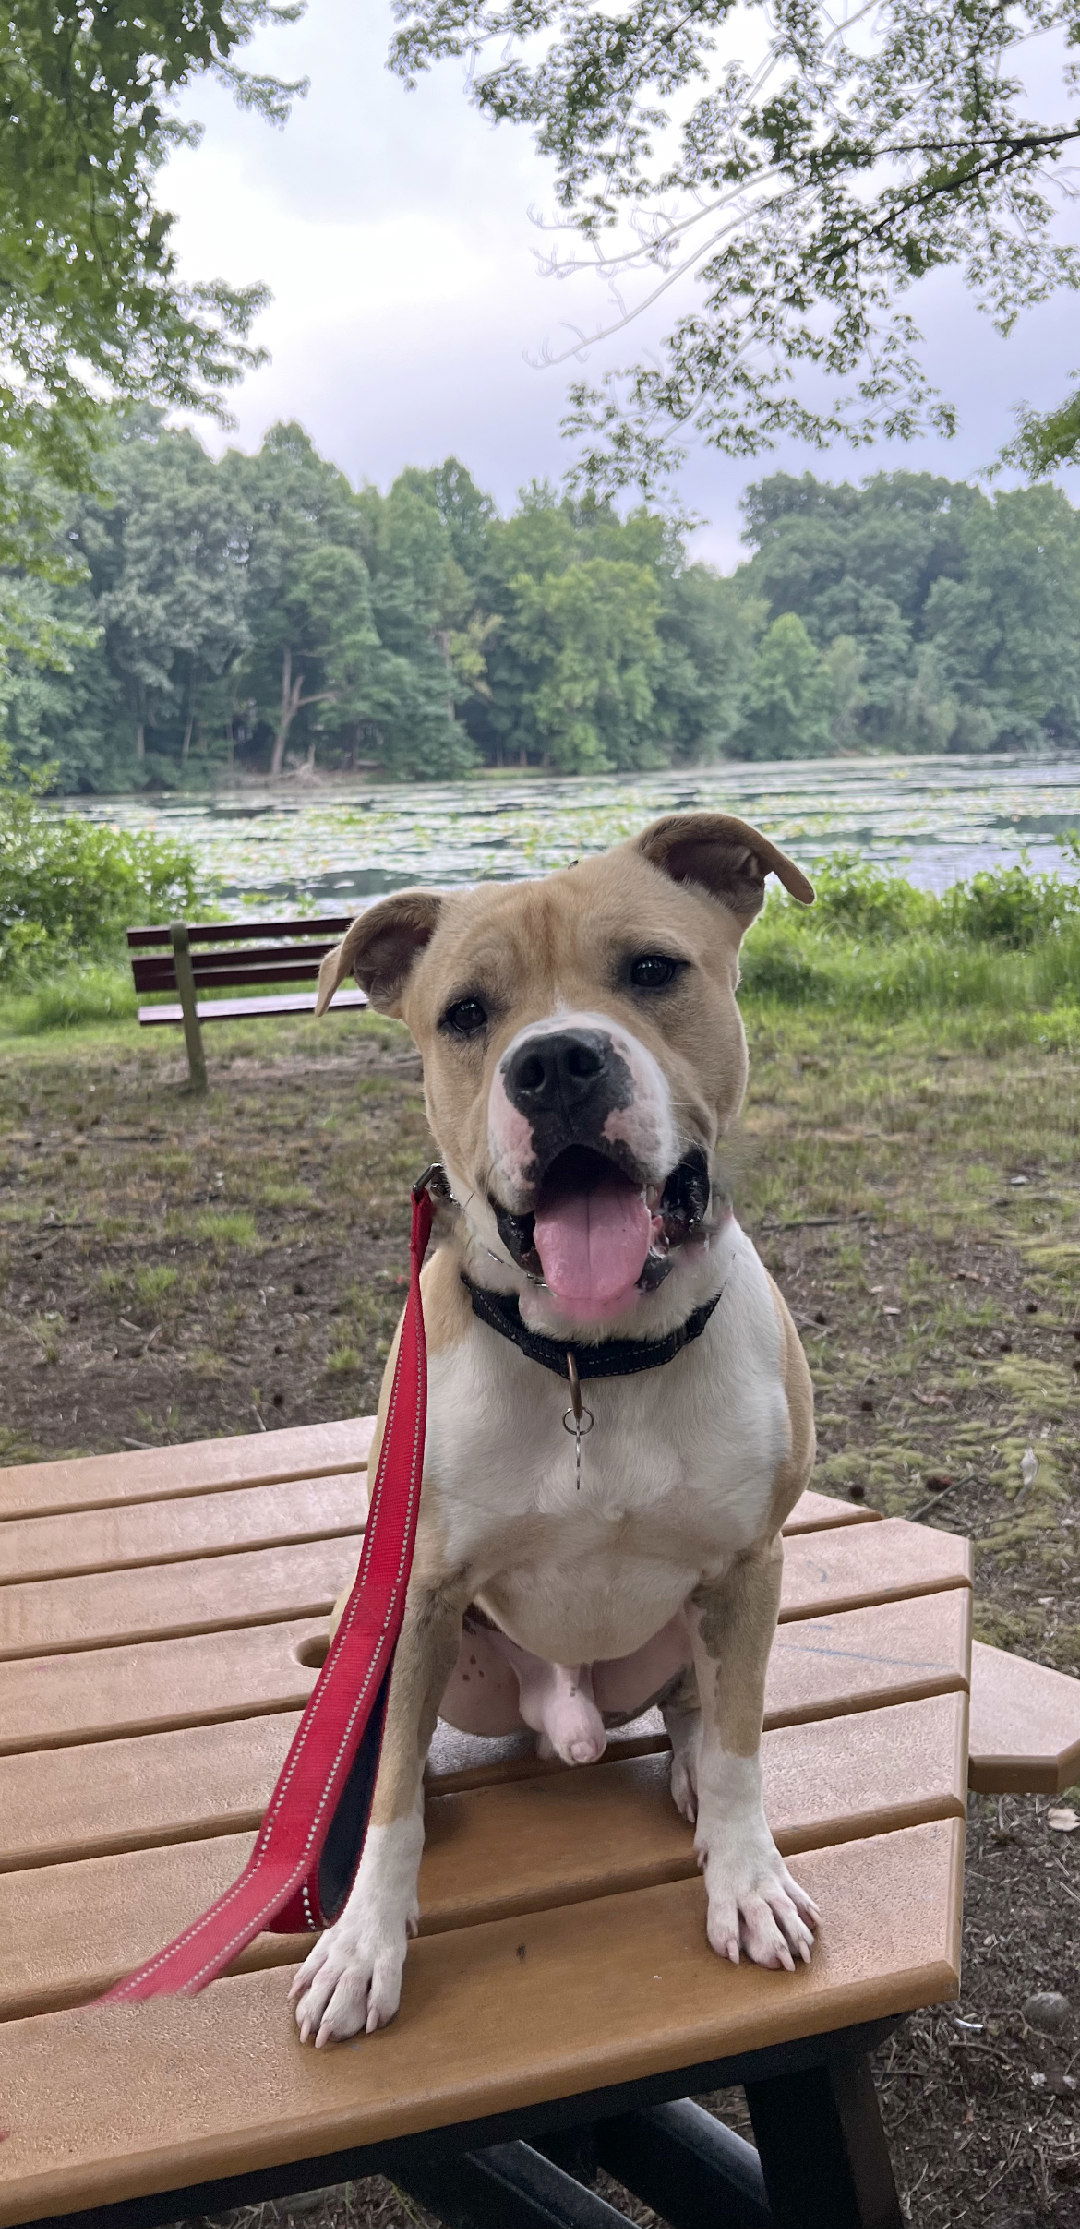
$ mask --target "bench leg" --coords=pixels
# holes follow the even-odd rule
[[[189,1088],[194,1094],[206,1094],[208,1081],[198,1013],[196,987],[190,953],[188,927],[183,923],[173,923],[170,930],[174,959],[175,977],[183,1014],[183,1022],[189,1069]]]
[[[776,2229],[902,2229],[903,2221],[868,2057],[863,2053],[800,2072],[744,2085]]]

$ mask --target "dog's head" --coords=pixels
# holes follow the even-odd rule
[[[545,1285],[561,1317],[588,1327],[626,1315],[664,1280],[686,1241],[700,1235],[708,1217],[716,1145],[740,1109],[748,1060],[736,996],[739,941],[761,907],[769,871],[805,904],[813,890],[798,868],[762,834],[736,818],[703,812],[663,817],[636,839],[543,880],[445,894],[411,889],[386,898],[361,915],[321,966],[317,1012],[322,1012],[342,979],[351,972],[378,1011],[404,1019],[422,1052],[429,1119],[454,1192],[480,1242],[518,1272],[516,1283]]]

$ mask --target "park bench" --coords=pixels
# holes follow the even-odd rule
[[[354,915],[328,917],[132,927],[126,933],[135,987],[138,994],[174,994],[177,1002],[140,1005],[137,1018],[141,1026],[183,1026],[191,1087],[202,1092],[207,1082],[201,1031],[206,1022],[313,1013],[319,962],[347,930]],[[366,996],[357,988],[339,991],[331,1011],[366,1006]],[[306,987],[273,994],[265,986],[284,983]],[[248,995],[200,997],[203,992],[218,993],[243,989]]]
[[[285,2003],[288,1975],[310,1938],[260,1937],[204,1995],[126,2007],[88,2002],[199,1912],[238,1873],[324,1650],[327,1612],[353,1571],[370,1419],[0,1471],[0,2223],[138,2229],[383,2172],[449,2224],[504,2224],[506,2229],[627,2229],[622,2213],[572,2178],[574,2141],[678,2229],[898,2229],[901,2218],[866,2054],[906,2013],[953,1998],[958,1988],[965,1788],[1060,1790],[1080,1765],[1080,1683],[969,1644],[971,1553],[967,1540],[808,1492],[789,1520],[781,1626],[770,1665],[764,1750],[769,1812],[783,1849],[824,1910],[816,1958],[794,1976],[723,1963],[707,1949],[690,1833],[669,1802],[662,1722],[645,1718],[616,1736],[603,1763],[571,1771],[538,1761],[527,1738],[484,1744],[441,1729],[433,1752],[420,1938],[411,1948],[400,2017],[380,2036],[319,2053],[301,2047]],[[756,2149],[686,2099],[734,2084],[745,2087]]]

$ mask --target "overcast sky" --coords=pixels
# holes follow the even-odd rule
[[[309,76],[310,90],[282,131],[236,108],[222,88],[199,84],[187,107],[206,127],[199,149],[176,151],[163,176],[159,199],[177,213],[181,264],[190,277],[266,282],[274,298],[256,329],[272,360],[234,392],[235,441],[252,448],[275,419],[296,418],[351,478],[386,486],[406,464],[429,465],[455,453],[505,509],[533,476],[561,477],[569,456],[558,429],[574,364],[536,369],[536,357],[565,343],[570,323],[592,330],[606,304],[594,278],[554,281],[537,267],[545,242],[529,212],[551,211],[551,175],[521,130],[487,125],[466,102],[460,63],[446,63],[408,94],[384,67],[392,24],[387,0],[311,0],[305,20],[253,43],[248,59],[285,77]],[[682,498],[709,522],[696,539],[696,553],[727,569],[739,560],[738,498],[748,481],[780,467],[834,478],[902,465],[973,477],[1012,428],[1012,407],[1020,398],[1044,407],[1060,401],[1077,360],[1075,296],[1028,313],[1008,342],[1000,340],[947,274],[934,277],[923,296],[931,375],[962,411],[958,438],[858,452],[815,452],[790,443],[749,463],[698,450],[683,471]],[[635,328],[590,355],[589,374],[633,360],[651,335]]]

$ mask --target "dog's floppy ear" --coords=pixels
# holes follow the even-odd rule
[[[399,891],[374,905],[352,922],[343,940],[324,957],[319,970],[316,1015],[322,1015],[345,976],[353,974],[374,1008],[393,1017],[400,1015],[403,994],[413,966],[435,931],[443,901],[439,894],[421,889]]]
[[[814,889],[800,869],[762,833],[736,817],[708,812],[671,814],[651,824],[638,840],[637,849],[653,864],[678,883],[695,884],[726,905],[744,930],[761,910],[766,876],[773,871],[788,891],[803,904],[813,904]]]

